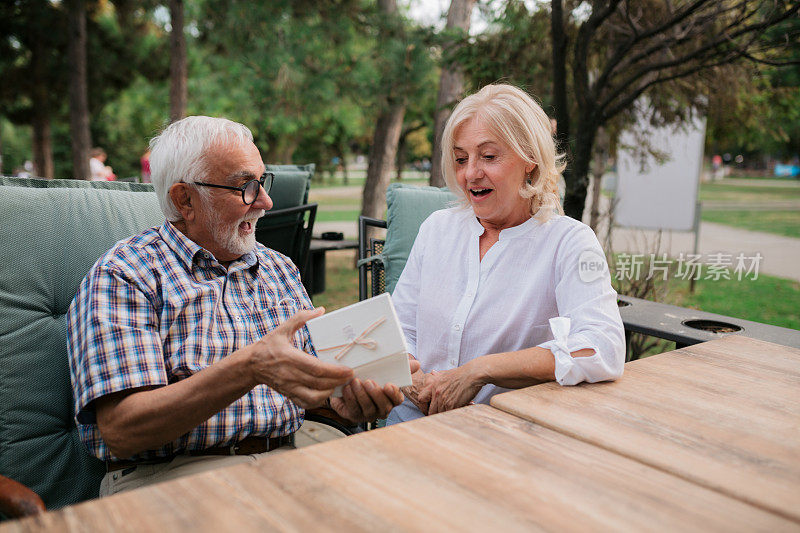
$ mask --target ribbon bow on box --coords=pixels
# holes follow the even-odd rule
[[[318,349],[317,351],[325,351],[341,349],[334,357],[334,359],[338,360],[344,356],[347,352],[355,346],[358,345],[370,350],[374,350],[377,346],[377,342],[374,340],[366,336],[385,321],[386,317],[380,317],[380,318],[367,327],[363,332],[348,343],[330,347]]]
[[[380,295],[315,318],[308,321],[307,327],[318,356],[324,362],[344,365],[352,368],[356,379],[374,381],[380,388],[391,382],[399,387],[412,385],[407,354],[408,350],[400,323],[388,292]],[[333,395],[341,397],[343,387],[337,387]]]

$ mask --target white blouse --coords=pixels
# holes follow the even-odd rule
[[[556,380],[563,385],[616,379],[622,375],[625,354],[624,331],[603,251],[593,231],[582,223],[566,216],[555,216],[544,224],[533,218],[518,226],[502,230],[498,240],[480,260],[479,239],[484,230],[470,209],[453,208],[434,212],[422,225],[392,298],[411,353],[420,361],[422,370],[427,373],[455,368],[483,355],[541,346],[554,353]],[[407,400],[390,413],[388,424],[420,417],[421,413]],[[508,390],[486,384],[473,401],[487,404],[492,395]],[[588,357],[571,357],[570,352],[590,347],[596,353]]]

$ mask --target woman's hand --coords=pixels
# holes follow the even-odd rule
[[[467,405],[471,402],[485,383],[478,377],[478,358],[463,366],[446,371],[438,372],[434,371],[426,377],[422,391],[418,395],[418,402],[429,404],[427,414],[435,414]]]
[[[412,385],[401,389],[403,393],[424,415],[428,415],[428,401],[423,402],[419,400],[419,393],[423,390],[426,380],[431,375],[423,373],[420,369],[418,369],[411,374],[412,380]]]

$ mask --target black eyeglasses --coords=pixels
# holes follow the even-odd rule
[[[253,204],[258,198],[262,186],[268,195],[274,182],[274,174],[270,172],[266,172],[258,179],[249,180],[241,187],[228,186],[202,182],[193,182],[194,184],[207,187],[219,188],[233,190],[241,191],[243,202],[247,205]]]

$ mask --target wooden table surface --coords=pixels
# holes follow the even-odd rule
[[[636,531],[670,530],[709,531],[748,530],[797,531],[797,524],[767,511],[490,407],[479,405],[278,455],[253,463],[224,468],[81,504],[0,527],[4,531],[55,530],[107,531],[188,530],[218,531],[311,530],[426,531],[457,530],[535,531],[546,530],[573,531],[613,530]]]
[[[722,339],[700,344],[626,364],[622,379],[613,383],[564,387],[550,383],[497,395],[490,403],[495,407],[581,440],[620,454],[800,522],[800,350],[737,336],[729,336]]]

